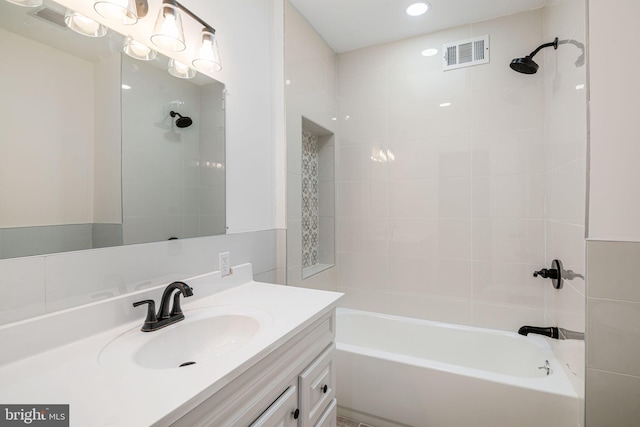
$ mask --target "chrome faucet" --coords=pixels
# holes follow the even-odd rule
[[[193,295],[192,288],[185,283],[177,281],[172,283],[166,287],[163,293],[159,309],[157,315],[155,312],[155,300],[144,300],[133,303],[134,308],[144,304],[148,304],[147,316],[143,325],[140,331],[147,332],[154,331],[182,320],[185,318],[180,305],[180,297],[181,293],[185,297],[189,297]],[[179,290],[173,296],[173,305],[169,313],[169,308],[170,300],[175,290]]]

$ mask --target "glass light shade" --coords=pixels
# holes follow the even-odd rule
[[[156,59],[157,55],[158,55],[156,51],[141,43],[137,41],[131,36],[127,36],[124,42],[123,48],[123,52],[129,56],[135,59],[146,61],[150,61]]]
[[[94,8],[97,13],[111,22],[127,25],[134,25],[138,20],[136,5],[134,0],[96,0],[94,4]]]
[[[168,3],[163,3],[162,7],[155,24],[153,34],[151,40],[153,44],[163,49],[176,52],[185,50],[186,46],[185,41],[181,17],[179,10],[175,5]]]
[[[192,65],[202,72],[216,72],[222,69],[219,52],[217,41],[215,37],[215,31],[205,29],[202,30],[202,41],[196,57],[192,62]]]
[[[196,76],[196,70],[195,70],[187,65],[180,62],[174,59],[170,59],[168,68],[168,72],[172,75],[179,78],[186,79],[190,79]]]
[[[74,31],[80,34],[91,37],[101,37],[107,34],[107,27],[83,15],[67,9],[65,16],[65,22],[68,27]]]
[[[43,0],[6,0],[10,3],[21,6],[28,7],[37,7],[42,5],[43,4]]]

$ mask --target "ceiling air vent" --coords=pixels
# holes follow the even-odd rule
[[[448,70],[488,63],[489,63],[489,35],[479,37],[445,44],[443,47],[444,56],[443,69]]]
[[[45,21],[53,24],[61,28],[65,29],[69,28],[68,27],[65,22],[65,13],[46,6],[31,12],[32,15]]]

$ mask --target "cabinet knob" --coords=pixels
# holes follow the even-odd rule
[[[323,395],[324,394],[326,394],[328,390],[328,386],[325,384],[322,388]]]
[[[296,410],[292,412],[292,414],[293,418],[297,420],[299,416],[300,412],[300,410],[298,409],[294,409]]]

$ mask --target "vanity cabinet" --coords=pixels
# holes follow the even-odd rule
[[[295,386],[291,386],[254,422],[252,423],[250,427],[297,427],[299,416],[297,389]]]
[[[201,402],[192,402],[191,407],[183,407],[177,410],[185,413],[170,425],[177,427],[277,427],[336,427],[335,374],[334,358],[335,348],[335,310],[331,310],[297,333],[242,373],[238,374],[230,383],[214,394],[208,397],[202,397],[206,392],[199,394]]]
[[[299,406],[303,418],[302,423],[303,426],[316,426],[318,421],[335,397],[335,383],[336,383],[334,362],[335,344],[331,344],[306,370],[301,373],[299,377],[300,397]]]

